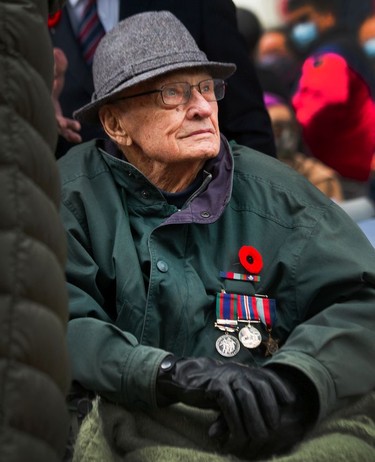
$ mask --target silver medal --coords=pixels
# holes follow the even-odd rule
[[[239,332],[239,339],[242,344],[247,348],[248,348],[252,349],[257,347],[261,344],[262,340],[262,337],[259,331],[254,327],[249,324],[241,329]]]
[[[240,343],[238,339],[232,335],[230,335],[227,333],[218,338],[216,342],[216,348],[219,353],[220,354],[225,357],[232,357],[236,355],[239,351],[240,349]]]

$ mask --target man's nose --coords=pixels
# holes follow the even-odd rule
[[[212,103],[208,102],[200,92],[199,87],[196,85],[191,87],[191,92],[190,97],[188,103],[188,105],[192,107],[192,108],[196,108],[203,112],[208,114],[209,116],[212,112]]]

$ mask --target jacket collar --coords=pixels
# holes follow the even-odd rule
[[[228,141],[222,134],[219,155],[205,163],[204,170],[204,182],[190,198],[182,209],[168,217],[164,224],[193,223],[213,223],[220,217],[231,197],[233,174],[233,159]],[[131,164],[123,159],[122,155],[114,143],[108,140],[97,140],[97,146],[111,171],[117,184],[126,190],[127,195],[132,204],[136,203],[144,207],[148,205],[154,207],[157,202],[166,202],[162,192],[156,187],[137,169]]]

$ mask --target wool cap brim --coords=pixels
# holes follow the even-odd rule
[[[99,44],[94,56],[93,67],[94,92],[90,103],[75,111],[73,115],[77,120],[94,124],[99,123],[98,110],[104,104],[116,99],[122,91],[143,82],[175,71],[194,68],[205,70],[214,78],[226,79],[234,73],[236,69],[235,64],[209,61],[204,53],[198,47],[195,41],[183,24],[171,13],[167,11],[139,13],[118,23],[116,27],[106,34]]]

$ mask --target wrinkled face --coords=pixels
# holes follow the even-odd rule
[[[175,106],[169,106],[164,103],[160,93],[153,93],[128,99],[120,100],[114,104],[117,109],[116,115],[119,124],[126,135],[122,143],[116,140],[121,146],[128,160],[137,164],[140,158],[145,162],[157,162],[169,164],[191,161],[202,161],[214,157],[218,154],[220,146],[220,136],[218,122],[218,106],[216,101],[207,101],[195,86],[191,91],[191,97],[186,103]],[[191,85],[195,85],[204,80],[212,78],[207,72],[195,71],[178,72],[144,83],[132,88],[121,96],[129,96],[158,89],[168,84],[176,82],[186,82]]]

